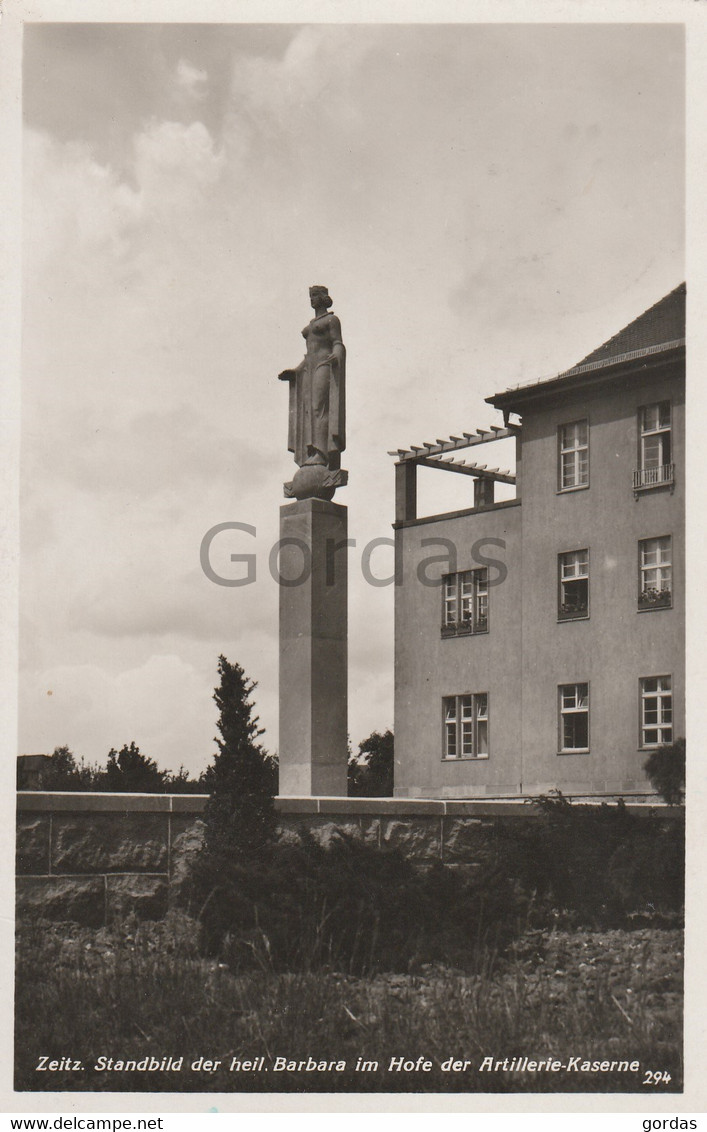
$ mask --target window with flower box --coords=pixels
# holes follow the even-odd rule
[[[670,674],[640,679],[640,748],[651,748],[671,743],[673,735],[672,718],[672,680]]]
[[[559,686],[559,753],[589,753],[589,688],[587,683]]]
[[[481,568],[443,576],[442,636],[446,637],[488,632],[488,568]]]
[[[488,693],[482,693],[450,696],[443,699],[444,730],[443,745],[443,758],[448,760],[465,759],[488,759]]]
[[[588,549],[578,550],[558,555],[558,580],[559,584],[558,607],[558,620],[572,620],[589,618],[589,553]]]
[[[639,541],[639,578],[638,609],[642,611],[670,607],[672,603],[672,541],[670,536],[663,536]]]
[[[568,491],[588,487],[589,481],[588,422],[585,418],[577,421],[561,425],[558,431],[559,460],[558,479],[560,491]]]

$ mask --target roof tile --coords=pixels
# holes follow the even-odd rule
[[[676,340],[685,337],[685,310],[686,284],[682,283],[657,303],[576,364],[583,365],[607,360],[634,351]]]

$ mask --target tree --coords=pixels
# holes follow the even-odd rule
[[[114,748],[109,753],[105,776],[105,789],[109,791],[151,793],[166,792],[167,771],[160,771],[155,761],[141,753],[135,742],[124,745],[118,753]]]
[[[238,663],[231,664],[222,654],[217,662],[220,681],[213,697],[219,709],[218,728],[220,735],[216,740],[218,747],[213,766],[209,767],[204,777],[204,786],[210,793],[205,812],[205,828],[204,847],[207,854],[229,858],[254,856],[273,838],[276,824],[273,796],[276,791],[276,765],[257,740],[262,733],[250,697],[256,686],[255,682],[249,680]]]
[[[350,756],[348,764],[348,795],[354,797],[389,797],[393,795],[394,781],[394,734],[389,728],[383,734],[375,731],[366,739],[359,744],[358,754]]]
[[[42,788],[46,790],[77,790],[82,788],[79,769],[75,757],[67,744],[55,748],[52,754],[46,771],[43,777]]]
[[[645,771],[651,783],[668,805],[676,805],[683,802],[685,793],[686,769],[686,740],[681,738],[670,744],[663,745],[652,752],[644,764]]]
[[[184,766],[180,766],[178,773],[168,772],[165,775],[165,791],[171,794],[195,794],[207,792],[204,782],[205,776],[205,771],[197,778],[192,778]]]
[[[27,771],[27,757],[18,760],[18,788],[49,791],[100,791],[189,794],[207,793],[204,773],[197,778],[192,778],[183,766],[175,773],[159,769],[155,761],[143,755],[133,741],[118,752],[113,748],[109,753],[106,767],[85,763],[82,757],[80,764],[67,745],[57,746],[51,756],[38,756],[42,763],[41,770]]]
[[[77,763],[75,756],[66,744],[55,748],[51,756],[46,770],[42,776],[41,789],[49,791],[89,791],[97,788],[96,784],[100,774],[96,768]]]
[[[79,775],[79,769],[75,757],[67,745],[63,745],[55,748],[51,756],[50,771],[55,778],[71,778]]]

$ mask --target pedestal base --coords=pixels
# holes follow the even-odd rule
[[[307,499],[281,507],[280,596],[280,724],[279,753],[280,795],[347,796],[347,551],[347,508],[322,499]]]

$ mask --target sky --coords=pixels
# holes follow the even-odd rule
[[[267,749],[277,750],[278,587],[268,569],[285,482],[296,469],[286,449],[287,395],[276,374],[301,360],[310,284],[328,285],[347,348],[347,486],[335,498],[348,506],[351,550],[349,584],[349,729],[353,745],[393,722],[393,586],[371,586],[361,574],[361,554],[370,539],[392,537],[394,472],[387,450],[499,423],[485,396],[570,367],[684,279],[684,76],[682,27],[667,24],[253,25],[26,24],[24,44],[24,196],[21,517],[20,753],[48,752],[66,742],[78,757],[103,763],[109,749],[134,741],[162,767],[200,772],[214,755],[216,664],[221,652],[259,683],[254,695]],[[255,554],[256,580],[240,588],[217,585],[200,570],[200,546],[207,531],[224,521],[248,524],[256,532],[225,531],[212,541],[212,568],[227,578],[244,575],[230,554]],[[424,511],[471,505],[466,477],[421,474]],[[371,569],[383,579],[393,572],[390,546],[374,552]],[[501,441],[481,461],[508,468],[512,456]]]

